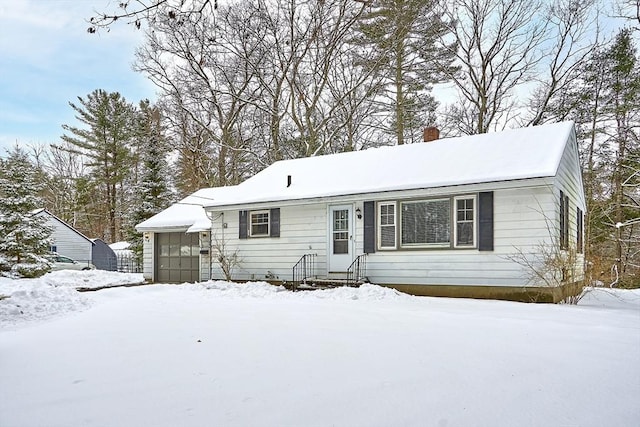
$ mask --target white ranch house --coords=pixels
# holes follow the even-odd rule
[[[263,280],[301,284],[322,283],[326,280],[364,280],[419,295],[462,296],[527,300],[533,294],[538,300],[555,301],[574,291],[583,274],[583,222],[585,202],[574,124],[567,122],[486,134],[435,140],[418,144],[375,148],[366,150],[277,162],[237,186],[201,190],[137,226],[144,235],[144,275],[150,282],[181,282],[224,278],[218,262],[219,256],[237,255],[237,263],[232,271],[234,280]],[[531,280],[531,272],[512,258],[526,252],[534,257],[542,245],[560,244],[565,252],[577,253],[576,270],[566,277],[563,285],[553,289]]]

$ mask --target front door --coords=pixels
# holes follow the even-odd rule
[[[331,206],[329,210],[329,257],[328,255],[329,272],[346,272],[353,260],[353,234],[352,205],[342,205],[340,206]]]

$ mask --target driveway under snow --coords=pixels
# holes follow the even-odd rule
[[[0,281],[0,293],[9,288],[15,297],[0,301],[0,426],[483,426],[640,426],[640,292],[593,290],[578,306],[526,304],[495,301],[411,297],[377,286],[293,293],[263,283],[235,284],[220,282],[185,285],[159,285],[108,289],[78,294],[71,285]]]

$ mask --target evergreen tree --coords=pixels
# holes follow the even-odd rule
[[[379,99],[392,112],[391,131],[396,137],[397,144],[403,144],[405,140],[412,140],[426,124],[433,124],[436,101],[430,94],[430,85],[444,80],[444,71],[454,71],[450,66],[453,59],[449,49],[436,47],[436,41],[442,39],[448,30],[434,10],[439,3],[435,0],[378,0],[373,2],[371,11],[364,15],[359,29],[362,34],[361,43],[369,48],[365,51],[366,59],[362,61],[365,68],[373,68],[383,81]]]
[[[117,92],[108,93],[103,90],[95,90],[85,98],[78,97],[79,104],[69,103],[77,113],[76,117],[85,127],[77,127],[66,125],[61,126],[71,135],[63,135],[62,139],[72,145],[76,151],[88,158],[87,166],[91,168],[91,175],[100,193],[100,202],[93,206],[94,214],[103,215],[108,221],[108,229],[104,236],[107,241],[116,241],[121,237],[120,230],[120,219],[125,208],[120,205],[121,199],[120,194],[123,189],[123,183],[131,170],[132,162],[130,143],[134,129],[134,116],[135,108],[130,104]]]
[[[42,207],[44,201],[37,195],[44,187],[39,173],[30,160],[26,152],[16,146],[10,151],[7,159],[3,161],[0,170],[0,268],[6,270],[10,268],[19,275],[26,277],[32,277],[42,274],[48,270],[49,266],[41,256],[48,253],[50,246],[50,237],[52,230],[46,223],[46,217],[35,215],[34,211]]]
[[[166,143],[161,124],[159,108],[150,105],[149,100],[144,100],[140,104],[137,116],[137,144],[140,149],[140,157],[141,163],[139,181],[134,187],[136,198],[135,202],[131,204],[131,213],[126,228],[126,237],[138,260],[142,255],[142,235],[135,230],[135,225],[149,218],[169,206],[173,199],[173,194],[170,188],[168,166],[166,159],[167,151]]]
[[[607,63],[606,74],[610,80],[604,93],[603,106],[604,112],[613,123],[610,141],[611,187],[611,217],[616,225],[614,248],[615,264],[623,282],[627,279],[637,281],[639,268],[634,267],[633,256],[640,246],[637,222],[640,218],[640,203],[638,191],[640,165],[638,161],[640,129],[640,71],[630,29],[621,30],[606,55]],[[635,275],[635,279],[630,278]]]
[[[639,283],[640,271],[635,260],[640,250],[640,145],[640,70],[629,30],[622,30],[610,45],[594,50],[579,70],[579,78],[574,81],[572,87],[556,100],[549,111],[556,120],[572,119],[576,121],[577,135],[581,145],[581,156],[584,173],[583,177],[587,206],[587,216],[585,224],[585,255],[595,274],[595,279],[619,284]]]

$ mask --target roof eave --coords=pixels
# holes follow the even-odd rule
[[[304,197],[292,198],[285,198],[265,200],[245,201],[234,203],[205,206],[205,211],[210,212],[225,210],[234,210],[253,209],[268,206],[273,206],[274,203],[285,205],[304,205],[328,202],[347,197],[360,198],[370,195],[377,199],[381,196],[393,193],[422,191],[429,190],[452,189],[452,192],[465,192],[470,190],[463,188],[474,186],[497,184],[502,183],[502,186],[496,185],[495,189],[502,188],[515,187],[526,184],[527,187],[533,186],[546,185],[551,183],[547,180],[555,178],[555,174],[542,174],[539,176],[535,176],[524,178],[517,178],[505,180],[468,183],[444,185],[406,188],[378,190],[374,191],[345,193],[337,195],[328,195]]]

